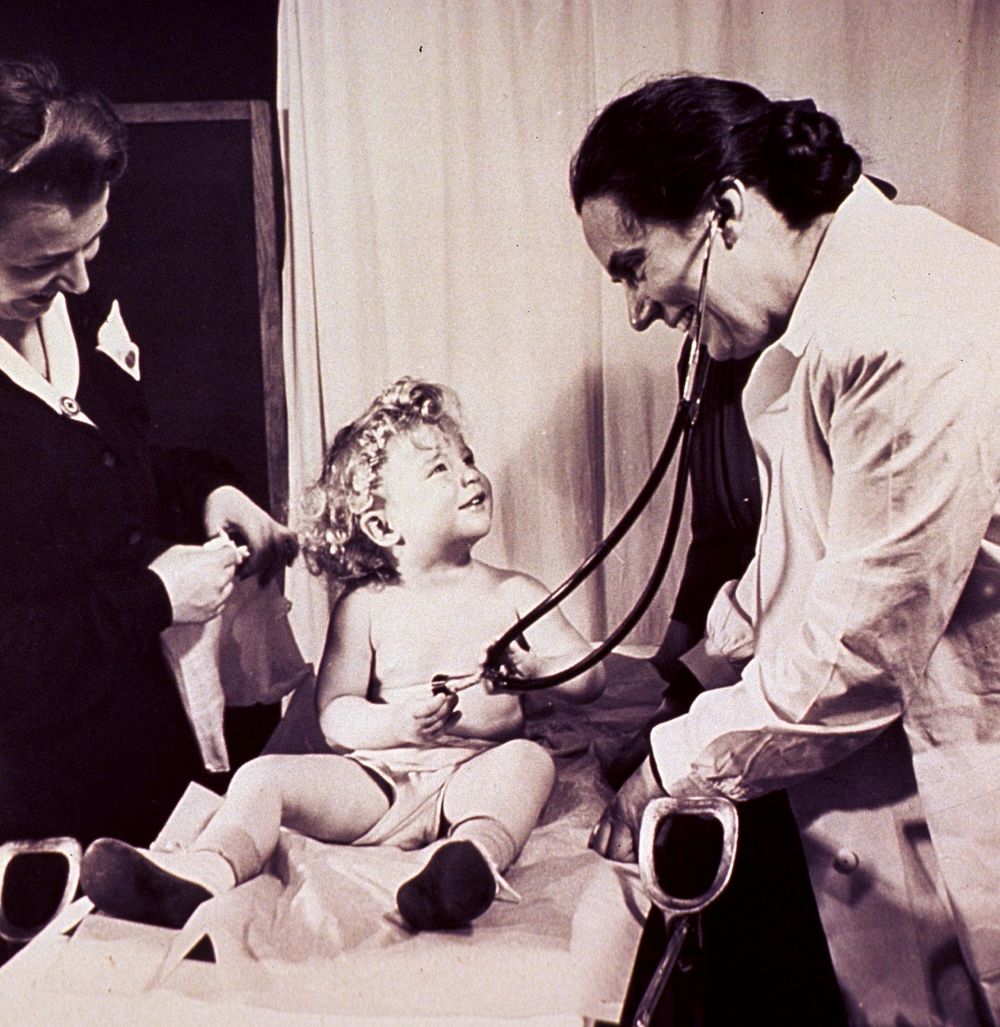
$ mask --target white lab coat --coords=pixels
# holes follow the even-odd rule
[[[749,658],[738,684],[700,696],[687,716],[658,726],[652,733],[653,754],[666,791],[678,795],[722,792],[737,800],[786,786],[798,817],[833,960],[856,1022],[973,1023],[962,960],[981,988],[995,1020],[1000,1018],[1000,330],[1000,249],[923,209],[894,206],[863,179],[834,217],[783,337],[761,355],[743,396],[761,472],[763,511],[756,556],[743,579],[724,588],[710,615],[709,640],[730,657]]]

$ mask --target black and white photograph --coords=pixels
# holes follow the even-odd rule
[[[0,1024],[154,1027],[1000,1027],[1000,0],[0,0]]]

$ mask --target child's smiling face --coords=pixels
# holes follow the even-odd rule
[[[426,425],[389,440],[380,473],[381,486],[378,490],[383,502],[382,513],[388,525],[404,545],[408,544],[423,549],[446,548],[457,542],[474,543],[489,533],[492,519],[492,489],[489,479],[476,467],[473,454],[459,434],[446,433],[437,427]]]

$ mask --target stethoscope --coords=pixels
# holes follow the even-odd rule
[[[695,314],[682,346],[679,364],[683,374],[683,385],[674,418],[659,456],[651,469],[648,479],[629,507],[607,535],[559,587],[518,620],[488,648],[483,675],[495,689],[516,692],[534,691],[562,684],[585,672],[603,660],[632,630],[649,607],[661,585],[671,562],[682,520],[690,462],[691,434],[697,419],[710,361],[702,340],[709,261],[720,218],[715,214],[709,223],[706,249],[702,265]],[[524,632],[576,590],[604,561],[629,531],[657,491],[671,465],[679,444],[680,449],[672,499],[662,546],[646,585],[631,610],[612,633],[585,657],[556,673],[534,678],[511,676],[504,655],[513,642],[524,644]]]

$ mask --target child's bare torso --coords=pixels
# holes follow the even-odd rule
[[[391,702],[430,696],[433,677],[440,674],[455,676],[476,673],[487,647],[517,618],[516,593],[517,575],[473,560],[468,567],[434,584],[413,586],[404,583],[373,587],[370,597],[372,647],[375,655],[369,699]],[[460,716],[448,733],[464,737],[501,738],[517,733],[522,723],[521,705],[517,696],[488,693],[482,683],[460,691],[458,709]]]

